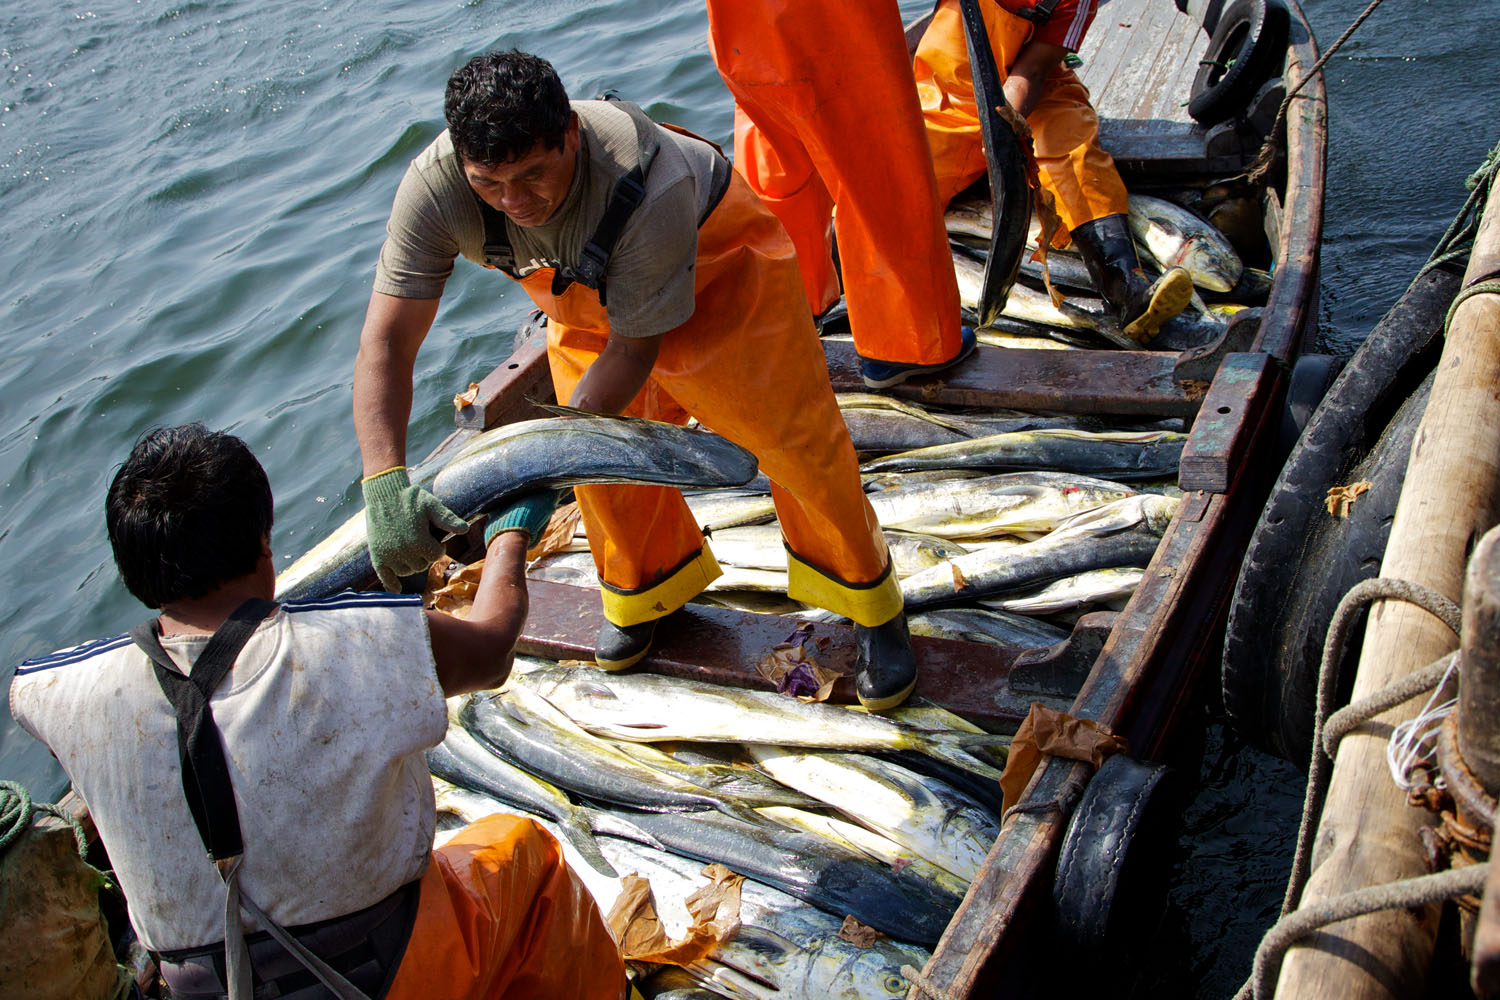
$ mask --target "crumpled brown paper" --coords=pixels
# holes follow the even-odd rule
[[[424,606],[460,618],[466,618],[472,605],[482,572],[483,559],[463,566],[455,572],[451,571],[454,561],[445,555],[441,557],[429,567],[425,592]]]
[[[1033,702],[1027,716],[1018,729],[1010,745],[1008,757],[1000,782],[1003,794],[1002,808],[1008,811],[1019,799],[1044,754],[1089,762],[1097,769],[1109,756],[1129,750],[1126,741],[1092,720],[1081,719],[1047,708],[1039,702]]]
[[[817,656],[821,649],[819,642],[812,640],[811,626],[797,630],[761,657],[756,666],[757,671],[775,686],[778,693],[793,695],[803,702],[825,702],[838,679],[845,674],[819,662]],[[828,643],[826,638],[821,640],[822,646]]]
[[[837,936],[841,939],[862,948],[871,948],[877,941],[887,938],[885,934],[858,921],[855,917],[846,915]]]
[[[547,555],[567,548],[571,543],[581,518],[581,514],[576,501],[561,506],[553,512],[540,538],[528,549],[527,556],[528,561],[533,561]]]
[[[1340,519],[1347,518],[1351,508],[1356,498],[1370,489],[1371,485],[1370,481],[1361,481],[1343,486],[1338,486],[1328,489],[1325,501],[1325,506],[1329,514]]]
[[[457,394],[453,397],[453,401],[455,408],[461,410],[474,404],[477,399],[480,388],[478,383],[471,382],[465,392]]]
[[[722,943],[731,939],[740,927],[740,886],[744,879],[722,865],[712,864],[701,871],[710,881],[687,898],[686,904],[693,921],[685,937],[674,942],[666,933],[657,914],[649,880],[637,875],[628,875],[621,879],[623,890],[605,919],[607,925],[619,944],[622,957],[627,961],[684,966],[708,956]]]

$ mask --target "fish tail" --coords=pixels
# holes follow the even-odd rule
[[[584,814],[593,833],[604,834],[640,843],[662,851],[668,851],[667,847],[656,837],[619,814],[589,809]]]
[[[1004,747],[1008,745],[1010,737],[996,734],[947,731],[927,732],[915,748],[933,757],[970,772],[998,781],[1002,775],[1000,770],[981,761],[966,751],[972,747],[990,748],[991,752],[1004,752]]]
[[[717,807],[719,811],[733,818],[752,825],[762,827],[766,826],[766,820],[750,805],[736,801],[718,800]]]
[[[619,878],[618,873],[604,856],[593,834],[583,817],[575,813],[561,820],[560,828],[572,845],[592,868],[599,873],[612,878]]]

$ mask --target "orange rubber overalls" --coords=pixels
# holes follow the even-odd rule
[[[839,282],[831,254],[830,219],[836,228],[851,328],[859,355],[899,363],[936,364],[955,358],[960,348],[958,295],[938,198],[909,69],[909,58],[896,0],[839,3],[834,0],[707,0],[710,46],[715,63],[736,100],[734,166],[783,224],[795,245],[808,302],[816,314],[838,300]]]
[[[421,882],[417,918],[385,1000],[621,1000],[626,988],[624,963],[593,899],[565,863],[555,839],[530,819],[496,814],[467,826],[436,851]]]
[[[902,610],[902,600],[879,523],[861,488],[856,456],[827,377],[825,357],[803,296],[793,247],[784,229],[737,174],[731,174],[727,192],[699,229],[695,273],[695,311],[691,319],[664,335],[651,375],[625,414],[681,424],[692,416],[709,429],[754,452],[768,477],[789,560],[788,595],[872,626],[886,623]],[[575,490],[601,582],[605,617],[619,627],[660,618],[686,603],[721,573],[701,530],[677,488],[624,485],[588,485]],[[598,292],[575,281],[559,295],[552,294],[553,268],[543,268],[517,279],[548,319],[548,354],[557,399],[566,401],[606,343],[610,326]]]
[[[1060,63],[1045,80],[1042,99],[1026,120],[1031,127],[1042,186],[1051,192],[1064,225],[1070,229],[1079,224],[1128,211],[1127,192],[1110,156],[1098,144],[1098,117],[1090,103],[1088,91],[1074,73]],[[913,68],[941,200],[943,205],[987,172],[962,21],[956,0],[942,0],[916,51]],[[1000,73],[1007,73],[1033,32],[1033,24],[1001,8],[994,0],[982,0],[980,6]]]

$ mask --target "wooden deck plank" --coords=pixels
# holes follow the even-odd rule
[[[1176,380],[1172,370],[1178,354],[1171,352],[1107,350],[1056,351],[997,348],[981,345],[970,359],[943,376],[919,377],[884,391],[890,394],[920,402],[943,405],[1012,408],[1057,412],[1135,415],[1189,416],[1200,406]],[[823,340],[830,376],[836,392],[868,392],[860,377],[854,344],[846,341]]]
[[[852,626],[808,622],[797,619],[689,604],[662,621],[652,650],[640,668],[654,673],[744,688],[768,690],[773,686],[756,669],[756,663],[799,628],[811,628],[821,664],[852,675],[854,644]],[[1033,699],[1064,707],[1070,700],[1051,691],[1013,690],[1008,677],[1019,650],[977,643],[913,635],[912,642],[919,666],[916,695],[957,713],[990,731],[1015,730]],[[523,654],[551,659],[592,660],[595,638],[605,622],[598,590],[529,579],[530,609],[517,650]],[[830,700],[840,703],[855,702],[852,676],[838,680]]]

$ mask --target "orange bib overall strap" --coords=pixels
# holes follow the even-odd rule
[[[736,100],[735,167],[786,228],[796,248],[806,295],[814,312],[821,312],[838,298],[839,286],[831,254],[830,223],[836,228],[851,329],[860,355],[889,362],[933,364],[951,360],[960,350],[958,299],[935,181],[914,91],[900,14],[894,2],[845,4],[832,0],[708,0],[710,46],[715,62]]]
[[[554,838],[529,819],[495,814],[463,828],[436,852],[422,881],[416,924],[385,1000],[622,1000],[626,988],[624,963],[592,897],[568,867]]]
[[[652,374],[625,413],[681,424],[689,417],[755,453],[769,478],[783,535],[792,553],[789,594],[874,626],[892,618],[903,606],[879,524],[861,488],[856,457],[828,380],[825,358],[804,299],[794,251],[783,228],[736,173],[720,202],[699,230],[695,274],[696,307],[692,319],[665,334]],[[676,489],[611,485],[579,487],[576,492],[601,580],[606,618],[620,626],[657,619],[681,606],[720,573],[698,525]],[[549,271],[520,278],[527,293],[549,318],[548,356],[558,400],[569,400],[583,373],[602,352],[609,336],[608,314],[596,295],[577,283],[555,296]]]
[[[1046,79],[1042,99],[1028,117],[1042,185],[1052,193],[1064,225],[1070,228],[1091,220],[1128,211],[1127,193],[1111,158],[1098,143],[1098,119],[1086,89],[1073,71],[1060,65]],[[987,172],[963,27],[956,0],[942,0],[916,50],[913,68],[941,199],[944,204]],[[1033,32],[1033,24],[993,3],[982,3],[981,8],[996,60],[1003,73],[1009,70]]]

